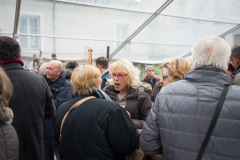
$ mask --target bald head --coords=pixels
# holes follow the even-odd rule
[[[46,72],[48,80],[49,78],[52,82],[58,79],[61,74],[63,69],[63,65],[62,62],[61,62],[57,60],[53,60],[49,62],[47,66],[47,70]]]
[[[57,60],[52,60],[48,63],[54,65],[57,67],[59,68],[57,69],[63,69],[63,63],[61,61]]]

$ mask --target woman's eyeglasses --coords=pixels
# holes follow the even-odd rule
[[[163,80],[164,80],[169,76],[163,76],[165,75],[162,76]]]
[[[116,74],[114,73],[109,75],[113,78],[115,78],[122,79],[123,77],[129,75],[127,74]]]

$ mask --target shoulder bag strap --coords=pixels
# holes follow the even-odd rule
[[[64,116],[62,120],[60,128],[60,132],[59,141],[61,141],[61,133],[64,122],[66,118],[71,111],[79,106],[86,101],[93,98],[97,98],[93,96],[89,96],[89,97],[84,98],[75,103]]]
[[[196,160],[201,160],[203,154],[205,150],[210,138],[213,131],[218,118],[222,108],[223,103],[224,103],[229,86],[225,86],[224,90],[223,91],[217,106],[213,117],[212,119],[206,135],[202,145],[199,153]]]

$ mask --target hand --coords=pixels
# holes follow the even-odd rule
[[[157,75],[155,75],[155,78],[158,82],[160,79],[161,78]]]
[[[36,72],[37,72],[39,71],[35,69],[31,69],[31,71]]]
[[[126,111],[130,117],[131,117],[131,116],[130,112]]]

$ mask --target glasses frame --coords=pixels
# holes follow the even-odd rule
[[[125,76],[129,75],[127,74],[118,74],[112,73],[114,74],[110,74],[110,75],[112,79],[116,78],[121,79]],[[122,77],[119,77],[120,76]]]
[[[164,80],[169,77],[167,76],[162,75],[163,80]]]

